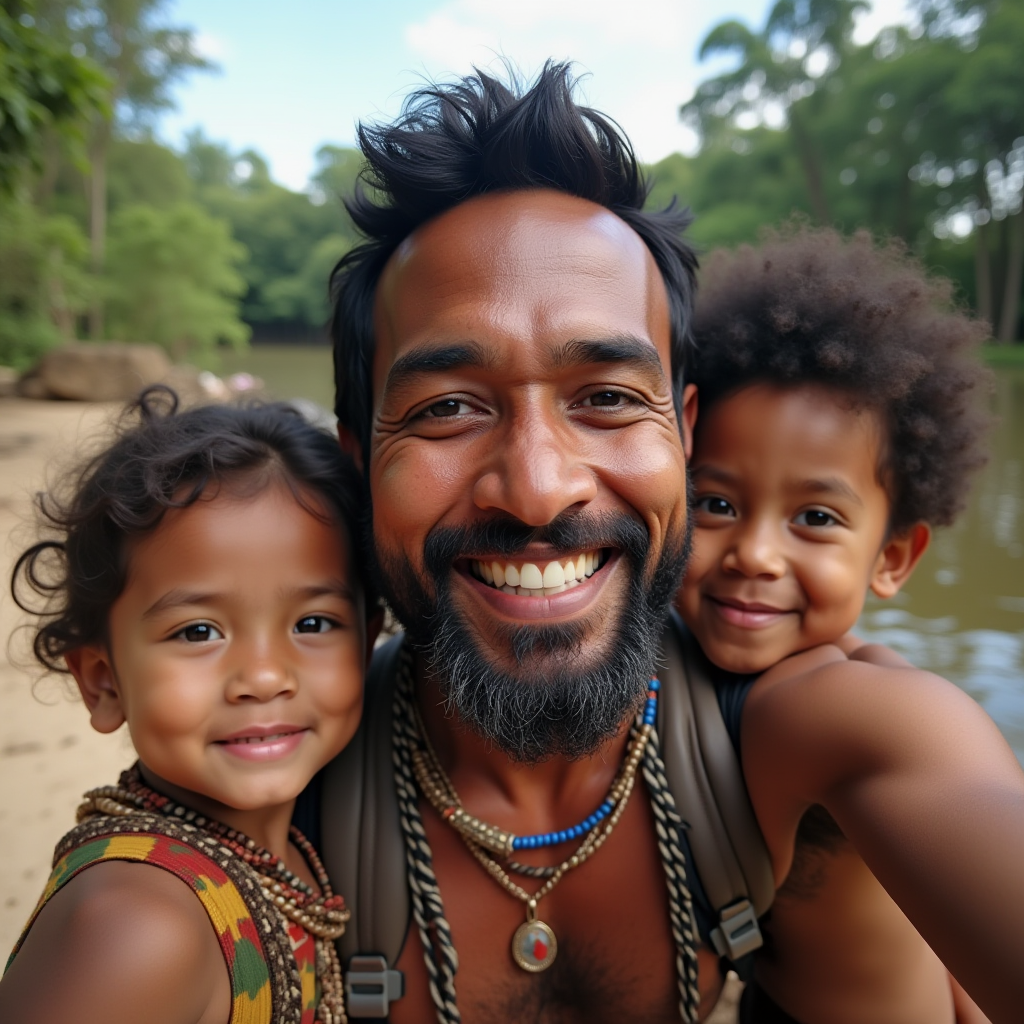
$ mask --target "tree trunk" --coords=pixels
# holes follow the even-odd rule
[[[91,270],[97,277],[102,273],[104,265],[107,210],[107,184],[106,175],[111,126],[108,121],[100,121],[90,151],[90,186],[89,191],[91,258]],[[102,340],[104,332],[104,307],[100,288],[96,288],[89,315],[89,335],[92,340]]]
[[[55,190],[60,164],[60,140],[55,130],[51,127],[45,130],[43,142],[43,168],[35,190],[36,205],[43,210],[48,209]]]
[[[823,183],[820,162],[814,146],[801,120],[791,106],[788,113],[790,128],[797,147],[798,155],[804,171],[811,208],[815,218],[823,225],[829,224],[831,220]]]
[[[975,250],[974,255],[976,290],[976,310],[979,317],[993,326],[992,275],[989,237],[991,224],[977,224],[975,234]]]
[[[1011,344],[1016,338],[1020,315],[1020,304],[1022,284],[1024,280],[1024,211],[1016,213],[1008,219],[1007,228],[1009,238],[1003,302],[997,339],[1001,344]]]

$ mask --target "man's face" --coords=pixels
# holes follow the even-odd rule
[[[623,221],[597,205],[552,191],[520,191],[475,198],[416,231],[394,254],[380,282],[375,311],[374,409],[369,470],[374,504],[374,533],[386,591],[415,640],[429,650],[440,683],[466,718],[476,717],[459,700],[461,676],[494,673],[488,701],[504,686],[519,694],[584,686],[613,664],[618,674],[648,676],[654,655],[645,649],[624,668],[616,659],[650,643],[628,619],[639,614],[658,619],[644,627],[656,637],[680,570],[686,521],[684,452],[671,391],[668,302],[659,272],[643,242]],[[616,726],[642,693],[645,679],[627,682]]]

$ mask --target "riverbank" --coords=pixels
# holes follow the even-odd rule
[[[63,679],[39,678],[40,673],[29,666],[23,636],[7,640],[25,620],[10,598],[8,580],[16,556],[32,541],[32,495],[45,486],[47,475],[68,464],[89,441],[100,436],[120,406],[5,399],[0,402],[0,529],[5,540],[0,555],[0,634],[6,642],[0,652],[0,950],[10,950],[47,879],[54,844],[74,823],[75,809],[85,789],[115,781],[118,773],[135,758],[125,730],[109,737],[92,731],[84,708]]]

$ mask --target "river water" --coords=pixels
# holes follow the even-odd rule
[[[858,629],[861,635],[893,647],[919,667],[934,671],[961,686],[987,709],[1024,763],[1024,367],[997,368],[993,408],[997,420],[991,440],[991,460],[974,484],[968,509],[953,527],[936,532],[931,546],[906,588],[891,601],[868,600]],[[280,398],[305,397],[329,408],[333,401],[332,366],[328,347],[260,346],[224,364],[225,372],[244,369],[264,379],[270,392]]]

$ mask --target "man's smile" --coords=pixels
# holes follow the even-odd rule
[[[479,579],[504,593],[531,597],[550,596],[575,587],[591,576],[608,560],[608,549],[595,549],[572,556],[563,556],[558,559],[545,561],[511,560],[469,560],[470,571]]]
[[[617,575],[616,570],[622,561],[620,551],[612,548],[601,548],[551,560],[461,559],[456,563],[454,577],[465,582],[469,590],[500,616],[520,622],[532,619],[550,620],[572,618],[591,608],[610,580]],[[484,575],[485,564],[491,576],[490,582]],[[509,580],[519,581],[514,587]],[[574,579],[565,578],[571,573]]]

